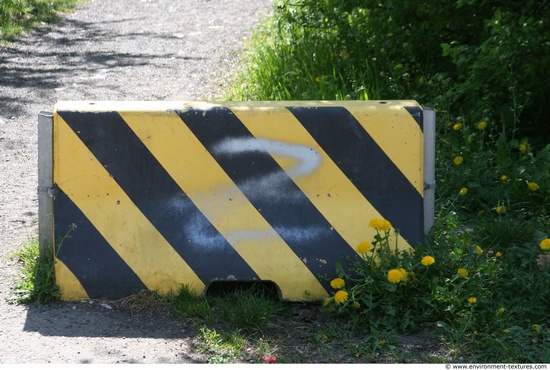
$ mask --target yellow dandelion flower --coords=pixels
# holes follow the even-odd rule
[[[483,252],[482,248],[480,246],[476,246],[475,253],[479,255],[481,255]]]
[[[506,182],[508,180],[508,176],[507,175],[503,175],[500,177],[501,181]]]
[[[461,165],[464,161],[464,160],[462,156],[458,156],[454,158],[453,163],[458,166],[459,165]]]
[[[341,304],[347,301],[349,296],[347,292],[342,290],[337,291],[334,296],[334,300],[337,304]]]
[[[538,324],[535,324],[531,325],[532,330],[537,331],[535,332],[540,332],[540,325]]]
[[[392,226],[391,223],[387,220],[382,220],[380,227],[381,230],[385,231],[389,231]]]
[[[475,304],[477,302],[477,298],[475,297],[470,297],[468,300],[469,303],[471,304]]]
[[[496,208],[496,212],[500,214],[502,214],[506,212],[507,210],[505,206],[501,205]]]
[[[541,241],[539,245],[542,250],[550,250],[550,239],[548,238],[546,238]]]
[[[390,283],[396,284],[400,282],[402,278],[402,272],[397,269],[392,269],[388,271],[388,273],[387,278]]]
[[[365,254],[371,251],[372,249],[372,244],[371,244],[368,242],[361,242],[356,248],[356,252],[360,254]]]
[[[369,223],[369,227],[382,231],[389,231],[392,226],[390,222],[390,221],[383,219],[372,219]]]
[[[453,130],[458,131],[462,128],[462,123],[458,122],[460,123],[456,123],[454,126],[453,124]]]
[[[404,282],[408,281],[408,276],[407,271],[403,268],[399,268],[398,270],[401,275],[401,281]]]
[[[395,65],[395,69],[400,69],[404,66],[400,63]]]
[[[498,309],[498,314],[503,314],[506,310],[505,308],[501,307]]]
[[[518,148],[520,152],[525,153],[526,149],[527,151],[527,146],[524,144],[520,144]]]
[[[502,254],[499,250],[496,254],[496,257],[499,258],[503,255]]]
[[[468,189],[464,187],[465,188],[461,188],[459,192],[459,195],[464,196],[468,193]]]
[[[536,191],[541,188],[540,187],[536,182],[528,182],[527,184],[530,190],[535,191]]]
[[[361,307],[360,303],[356,302],[354,302],[353,306],[355,309],[359,309]]]
[[[427,266],[431,265],[435,263],[435,259],[431,256],[427,255],[429,256],[424,256],[421,261],[421,264],[425,266]]]
[[[382,347],[383,346],[386,344],[386,340],[380,340],[379,343]]]
[[[330,298],[326,298],[328,299],[324,299],[323,304],[324,307],[330,306],[329,305],[332,299]]]
[[[335,289],[340,289],[344,287],[345,285],[345,281],[341,278],[334,278],[330,283],[331,287]]]
[[[460,276],[463,277],[467,277],[468,275],[468,270],[464,268],[459,268],[457,271]]]
[[[487,123],[486,121],[482,121],[478,123],[477,128],[479,130],[484,130],[486,129],[488,124]]]

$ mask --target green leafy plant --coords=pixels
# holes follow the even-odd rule
[[[331,280],[331,286],[337,290],[332,297],[324,300],[323,305],[329,312],[350,315],[352,328],[366,327],[373,331],[390,331],[398,329],[405,331],[417,329],[424,315],[430,315],[433,309],[429,289],[432,285],[431,278],[431,265],[435,264],[435,260],[431,255],[420,256],[418,252],[399,249],[397,243],[397,231],[391,232],[391,224],[388,220],[378,219],[372,219],[368,225],[376,230],[375,240],[371,243],[365,242],[358,245],[356,250],[360,257],[349,258],[350,267],[349,271],[345,271],[340,263],[336,265],[337,278]]]
[[[201,344],[199,346],[199,351],[209,354],[208,363],[212,364],[233,363],[240,354],[245,345],[246,341],[239,335],[220,334],[214,329],[206,327],[200,327],[200,336],[202,340]]]
[[[25,243],[14,255],[22,265],[21,271],[14,290],[13,301],[21,303],[29,303],[33,302],[39,305],[53,302],[60,299],[60,292],[55,280],[55,261],[53,253],[42,256],[39,255],[39,244],[38,239],[32,239]]]

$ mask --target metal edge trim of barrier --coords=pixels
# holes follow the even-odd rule
[[[44,257],[49,253],[53,253],[54,239],[54,225],[53,202],[53,113],[41,111],[38,116],[38,193],[39,209],[38,213],[39,223],[39,257]]]
[[[427,236],[431,231],[434,225],[435,213],[435,188],[436,184],[435,173],[435,135],[436,113],[434,109],[430,107],[423,107],[424,114],[423,116],[424,138],[424,232]]]

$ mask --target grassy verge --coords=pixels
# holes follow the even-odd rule
[[[43,22],[49,23],[57,20],[60,13],[71,10],[83,0],[3,0],[0,3],[0,40],[11,41],[15,39],[20,34]]]

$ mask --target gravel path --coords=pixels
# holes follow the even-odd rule
[[[37,119],[39,111],[51,111],[58,100],[214,100],[235,71],[243,42],[259,19],[270,12],[272,0],[91,0],[57,24],[44,26],[14,43],[0,46],[0,353],[0,363],[94,363],[98,364],[129,363],[182,363],[203,362],[201,355],[193,350],[195,343],[192,333],[177,319],[148,313],[133,313],[95,302],[63,303],[40,308],[7,303],[18,267],[9,254],[26,240],[36,235],[38,211],[37,186]]]

